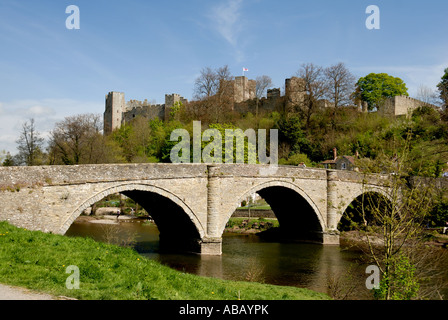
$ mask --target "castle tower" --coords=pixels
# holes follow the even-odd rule
[[[180,102],[183,104],[189,103],[187,102],[189,101],[178,94],[174,93],[172,94],[166,94],[165,97],[165,114],[164,116],[165,120],[169,120],[169,116],[172,108],[176,102]]]
[[[120,92],[109,92],[106,96],[106,108],[104,114],[104,134],[110,134],[114,130],[121,127],[123,114],[125,112],[126,106],[124,93]]]
[[[254,80],[249,80],[247,77],[243,76],[236,76],[234,82],[234,102],[237,103],[256,98],[256,81]]]
[[[302,78],[294,77],[285,80],[285,94],[287,106],[288,109],[292,107],[299,106],[303,105],[306,93],[305,82]]]

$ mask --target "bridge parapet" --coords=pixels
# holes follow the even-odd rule
[[[19,186],[25,187],[44,186],[50,186],[72,184],[92,183],[116,181],[127,181],[163,179],[172,179],[200,177],[207,178],[207,166],[204,164],[170,164],[152,163],[150,164],[109,164],[87,165],[63,166],[44,166],[22,167],[0,167],[0,188]]]
[[[298,233],[298,228],[314,228],[299,231],[320,232],[324,243],[338,244],[337,225],[346,207],[357,197],[367,190],[383,192],[389,176],[367,175],[357,172],[283,166],[236,164],[157,164],[109,164],[65,166],[15,167],[0,167],[0,220],[7,220],[20,227],[63,234],[83,210],[110,194],[119,192],[132,198],[146,209],[152,210],[165,240],[180,244],[189,236],[198,242],[201,252],[207,254],[220,254],[222,233],[229,218],[244,199],[256,192],[268,201],[277,217],[293,232]]]

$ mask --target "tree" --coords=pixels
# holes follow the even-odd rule
[[[342,106],[346,106],[352,103],[351,95],[354,91],[355,85],[355,78],[350,72],[347,68],[343,62],[334,65],[329,67],[324,70],[325,77],[327,82],[327,86],[326,97],[333,103],[335,108]]]
[[[263,76],[258,76],[256,79],[256,100],[257,98],[256,105],[256,116],[258,116],[258,107],[259,99],[261,99],[265,93],[268,88],[272,86],[272,80],[269,76],[265,75],[261,75]]]
[[[8,151],[7,153],[4,159],[3,158],[2,166],[15,166],[15,163],[14,158]]]
[[[322,67],[315,65],[311,63],[307,63],[302,65],[297,73],[297,76],[302,79],[303,79],[305,87],[305,96],[303,108],[305,112],[306,122],[306,127],[309,128],[311,116],[317,108],[317,101],[323,98],[327,91],[327,85],[324,76],[324,71]]]
[[[36,129],[34,119],[31,119],[23,124],[19,139],[15,142],[18,144],[17,148],[19,152],[16,157],[18,164],[23,164],[28,166],[39,165],[43,163],[43,155],[42,148],[44,141],[40,134]]]
[[[105,141],[105,137],[101,134],[102,122],[99,114],[82,114],[66,117],[63,121],[57,122],[54,129],[51,133],[50,144],[49,148],[51,156],[51,164],[60,164],[71,165],[101,163],[109,162],[106,156],[108,147]]]
[[[448,69],[447,67],[444,71],[444,75],[442,77],[441,82],[437,85],[439,92],[441,101],[442,100],[446,109],[447,105],[448,107]]]
[[[209,98],[217,94],[221,86],[221,81],[227,81],[232,80],[233,77],[231,76],[230,71],[227,65],[226,65],[215,70],[209,67],[206,67],[201,70],[200,75],[195,81],[194,97],[200,100],[204,99]]]
[[[417,91],[417,96],[415,97],[419,100],[424,102],[428,104],[439,105],[440,105],[440,101],[437,92],[428,87],[424,85],[420,85]]]
[[[381,107],[382,103],[388,98],[400,95],[408,96],[406,85],[402,79],[388,75],[385,73],[374,74],[376,73],[371,73],[365,77],[361,77],[356,84],[355,98],[359,99],[368,103],[369,110],[377,109]]]
[[[307,138],[305,133],[302,129],[301,119],[297,114],[293,114],[288,117],[281,118],[276,124],[275,127],[278,131],[279,135],[279,139],[282,147],[281,157],[289,157],[290,153],[296,154],[297,153],[305,153],[309,151],[309,142]]]
[[[413,260],[412,249],[416,247],[415,243],[422,239],[423,223],[432,208],[433,185],[417,180],[411,181],[408,175],[409,171],[408,154],[408,139],[405,145],[396,157],[390,158],[386,156],[380,157],[375,161],[374,169],[381,168],[382,172],[388,174],[388,189],[382,194],[368,191],[363,194],[361,202],[361,209],[362,227],[365,231],[365,238],[367,243],[369,255],[379,268],[381,273],[380,287],[374,291],[377,298],[388,300],[395,299],[410,299],[418,297],[419,281],[417,275],[416,264]],[[367,173],[369,168],[359,163],[362,170]]]
[[[195,81],[194,98],[200,100],[195,103],[192,103],[189,107],[200,111],[195,111],[195,113],[199,113],[202,117],[207,116],[206,121],[215,122],[221,121],[225,113],[231,110],[233,91],[233,78],[227,65],[214,70],[209,67],[202,69],[199,77]]]

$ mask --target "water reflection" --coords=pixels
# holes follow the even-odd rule
[[[222,256],[203,256],[192,254],[177,254],[163,253],[159,251],[159,233],[156,225],[150,224],[124,222],[119,224],[118,241],[124,241],[132,232],[136,241],[134,245],[135,250],[147,258],[156,260],[178,270],[203,276],[234,280],[255,281],[278,285],[296,286],[330,294],[329,285],[338,285],[346,288],[336,288],[348,291],[348,286],[355,284],[355,288],[349,298],[354,299],[367,299],[371,297],[370,293],[365,287],[365,266],[358,263],[359,252],[342,248],[338,246],[323,246],[318,244],[304,243],[282,243],[265,241],[254,235],[247,235],[225,234],[223,238]],[[82,222],[75,222],[67,232],[67,236],[86,236],[91,237],[98,241],[105,241],[107,230],[113,226]],[[348,279],[348,274],[354,278]]]

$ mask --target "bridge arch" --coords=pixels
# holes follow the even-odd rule
[[[201,222],[191,208],[181,199],[170,191],[150,184],[132,183],[126,183],[108,187],[94,195],[89,195],[71,214],[61,228],[59,233],[64,234],[75,220],[83,211],[102,199],[111,194],[120,193],[130,198],[143,207],[151,216],[154,220],[160,232],[160,239],[162,247],[162,241],[169,246],[177,246],[180,250],[187,249],[195,250],[196,243],[205,236],[205,229]],[[181,248],[183,244],[189,248]]]
[[[383,188],[376,186],[365,187],[362,191],[352,195],[351,201],[343,206],[344,210],[340,212],[337,224],[339,231],[345,231],[340,229],[341,227],[346,226],[352,219],[354,223],[355,222],[360,222],[361,217],[357,216],[357,211],[362,204],[362,200],[363,196],[367,196],[371,197],[374,196],[380,199],[384,199],[389,206],[392,202],[391,196],[388,192],[387,188]]]
[[[270,206],[279,221],[280,227],[284,235],[288,234],[288,238],[304,240],[316,240],[320,242],[322,234],[326,227],[326,220],[316,204],[306,192],[296,184],[287,181],[275,180],[274,181],[264,182],[251,187],[243,192],[238,198],[236,203],[239,204],[249,196],[254,193],[258,193]],[[225,213],[221,222],[220,233],[222,234],[229,219],[230,219],[236,208],[232,205]]]

